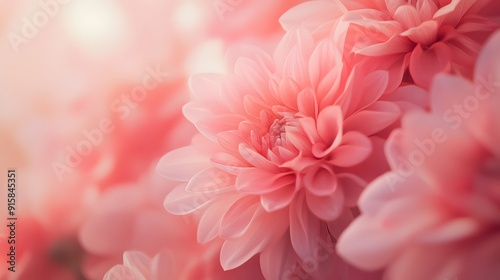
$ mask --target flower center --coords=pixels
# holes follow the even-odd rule
[[[283,146],[286,142],[286,134],[285,127],[287,123],[287,121],[284,117],[283,119],[276,119],[272,124],[269,129],[269,142],[270,146],[274,147],[277,146]]]

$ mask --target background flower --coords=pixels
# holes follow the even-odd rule
[[[484,41],[499,25],[500,6],[496,1],[484,0],[466,0],[446,1],[430,0],[408,1],[399,0],[393,1],[377,1],[357,0],[356,1],[309,1],[294,7],[282,16],[280,20],[286,31],[300,26],[304,26],[319,36],[327,36],[334,27],[337,34],[345,39],[343,51],[347,60],[369,60],[374,64],[401,65],[409,71],[405,79],[425,88],[429,87],[435,74],[444,72],[458,74],[469,77],[478,53]]]
[[[496,51],[500,44],[500,33],[496,32],[482,50],[475,69],[474,82],[457,76],[441,75],[437,77],[431,89],[432,100],[431,113],[418,112],[410,113],[404,118],[402,129],[393,133],[386,150],[393,171],[382,176],[370,185],[362,195],[360,200],[361,216],[349,226],[340,239],[338,250],[348,261],[364,269],[377,269],[387,266],[387,279],[438,279],[442,278],[473,279],[494,279],[499,272],[496,264],[500,259],[498,252],[499,238],[499,154],[497,146],[500,119],[493,105],[499,101],[500,71],[498,64],[500,57]]]

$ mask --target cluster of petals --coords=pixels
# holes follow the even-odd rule
[[[106,192],[95,204],[98,205],[91,212],[80,228],[78,237],[82,246],[90,257],[85,257],[83,270],[89,279],[98,279],[104,275],[104,279],[152,280],[157,279],[183,279],[187,280],[204,279],[263,279],[257,259],[251,260],[239,269],[227,272],[221,268],[218,255],[221,245],[219,239],[207,244],[199,244],[196,239],[196,218],[176,216],[166,212],[162,205],[163,198],[168,190],[169,182],[154,172],[149,172],[149,175],[133,185],[116,187]],[[118,264],[122,258],[122,264]]]
[[[431,88],[431,112],[412,112],[403,117],[402,129],[394,131],[387,143],[386,152],[392,171],[380,177],[367,187],[359,202],[361,216],[351,224],[341,236],[337,247],[342,257],[359,267],[368,270],[386,267],[386,279],[496,279],[500,273],[498,264],[500,260],[500,152],[498,144],[500,140],[500,115],[497,106],[500,101],[500,72],[499,63],[500,32],[496,32],[482,50],[475,67],[473,80],[447,74],[438,75]]]
[[[183,253],[189,253],[189,258],[178,259],[178,251],[173,251],[168,249],[164,249],[151,258],[143,252],[137,251],[126,251],[123,255],[123,264],[114,265],[104,276],[103,280],[112,280],[116,279],[127,280],[152,280],[175,279],[191,280],[206,279],[230,280],[234,279],[249,280],[262,280],[264,279],[260,273],[258,259],[254,258],[242,266],[237,269],[229,271],[224,271],[220,266],[217,256],[217,246],[210,245],[202,251],[198,251],[188,250]],[[194,253],[197,257],[193,258]]]
[[[376,64],[381,63],[387,65],[402,63],[409,73],[407,80],[428,89],[436,73],[448,72],[471,77],[471,71],[484,40],[500,25],[500,6],[497,1],[487,0],[332,0],[322,0],[318,1],[309,1],[292,8],[279,19],[286,31],[302,25],[321,37],[330,32],[332,28],[343,38],[343,53],[350,60],[368,60]]]
[[[293,274],[302,269],[319,279],[331,277],[336,273],[340,278],[342,269],[331,265],[338,258],[333,252],[327,253],[323,261],[318,261],[318,251],[329,250],[317,244],[330,244],[355,215],[351,207],[355,207],[359,195],[369,181],[386,171],[388,167],[381,152],[384,142],[384,131],[400,117],[400,106],[390,101],[384,101],[385,95],[395,89],[386,70],[375,70],[369,64],[358,63],[347,73],[333,35],[317,42],[307,30],[299,28],[286,34],[272,56],[255,48],[245,47],[228,53],[228,64],[231,69],[228,74],[198,74],[191,79],[192,100],[184,108],[184,114],[196,127],[201,134],[194,137],[191,145],[171,152],[163,157],[156,170],[168,178],[182,182],[166,197],[165,206],[169,212],[181,215],[201,211],[198,231],[198,240],[205,243],[219,236],[225,240],[221,253],[221,263],[224,269],[236,268],[259,252],[264,276],[268,279],[280,279]],[[304,268],[304,262],[311,259],[317,261],[314,269]]]

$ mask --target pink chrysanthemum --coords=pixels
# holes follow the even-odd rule
[[[374,63],[396,61],[405,65],[409,71],[410,81],[427,88],[436,74],[442,72],[458,73],[468,77],[472,75],[471,71],[483,42],[499,25],[500,5],[498,1],[486,0],[341,0],[324,0],[322,1],[310,1],[296,6],[283,15],[280,20],[284,28],[288,30],[301,26],[306,27],[320,36],[326,36],[334,26],[337,33],[345,39],[344,52],[349,59],[360,60],[370,59]]]
[[[186,214],[201,210],[198,232],[199,242],[206,242],[218,236],[226,240],[220,252],[223,269],[231,269],[239,266],[259,252],[262,269],[266,279],[279,279],[305,271],[317,279],[331,279],[355,273],[333,262],[339,258],[334,255],[332,242],[353,217],[350,207],[356,206],[358,196],[368,182],[386,170],[387,165],[381,151],[384,140],[376,135],[399,118],[400,110],[394,103],[379,100],[388,91],[389,75],[385,70],[369,71],[367,65],[357,64],[350,73],[344,73],[342,61],[332,38],[315,43],[308,32],[299,29],[286,35],[272,57],[256,49],[246,49],[229,57],[230,75],[203,74],[192,77],[191,84],[193,99],[184,109],[185,116],[195,124],[200,133],[190,146],[176,150],[164,156],[157,168],[160,173],[172,179],[184,182],[166,197],[165,206],[171,213]]]
[[[432,113],[415,112],[404,117],[402,129],[394,132],[388,144],[387,155],[393,171],[381,177],[366,189],[360,199],[361,216],[351,224],[340,238],[338,248],[341,255],[354,264],[365,269],[379,269],[387,266],[387,279],[460,279],[469,280],[497,279],[500,274],[500,173],[500,115],[497,107],[500,102],[500,30],[492,38],[483,49],[476,65],[474,82],[460,77],[442,74],[436,78],[431,90],[432,100]]]

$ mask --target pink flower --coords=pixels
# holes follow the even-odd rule
[[[283,15],[280,20],[286,31],[301,26],[315,32],[316,36],[328,36],[333,27],[337,36],[345,38],[344,53],[347,60],[369,60],[373,63],[386,63],[390,61],[401,63],[409,70],[410,81],[427,88],[436,74],[442,72],[457,73],[469,77],[478,53],[483,42],[499,25],[500,6],[497,1],[485,0],[414,0],[410,1],[398,0],[334,0],[330,1],[310,1],[296,6]]]
[[[316,44],[308,32],[301,29],[286,34],[272,57],[255,48],[246,48],[229,56],[231,73],[226,75],[204,74],[194,76],[191,81],[193,100],[183,108],[185,115],[201,133],[193,139],[192,145],[167,153],[156,168],[165,176],[183,183],[166,197],[165,206],[169,212],[182,215],[202,210],[198,230],[198,241],[206,242],[220,236],[225,240],[221,250],[221,262],[224,269],[234,269],[259,253],[265,279],[281,279],[298,273],[309,274],[319,279],[329,279],[349,272],[351,268],[343,267],[333,252],[333,242],[355,214],[350,208],[355,206],[358,196],[368,182],[386,170],[386,163],[381,152],[384,141],[378,134],[399,118],[400,108],[391,102],[379,100],[388,89],[389,79],[386,71],[368,71],[369,65],[357,64],[351,73],[345,73],[334,40],[326,39]]]
[[[500,45],[500,32],[496,32],[481,52],[477,62],[473,82],[458,76],[442,74],[437,77],[431,89],[431,113],[413,112],[404,117],[402,129],[393,133],[386,152],[393,171],[384,175],[372,183],[362,195],[359,202],[362,215],[350,225],[340,238],[338,250],[345,259],[363,269],[379,269],[387,266],[387,279],[496,279],[500,273],[500,180],[500,116],[497,106],[500,102],[500,56],[498,52]]]

